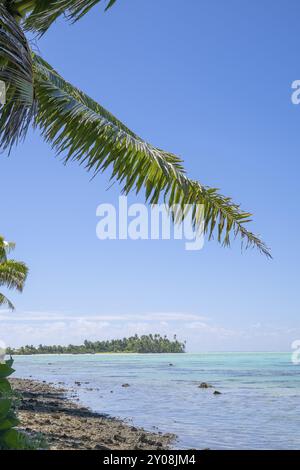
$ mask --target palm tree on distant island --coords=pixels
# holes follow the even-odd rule
[[[41,57],[32,51],[25,35],[27,31],[42,36],[55,20],[63,16],[75,23],[102,0],[0,0],[0,78],[6,85],[6,103],[0,108],[0,150],[9,150],[23,138],[31,124],[39,128],[45,140],[50,143],[57,154],[62,154],[65,162],[74,160],[96,174],[111,167],[111,178],[121,184],[123,193],[145,191],[145,199],[152,204],[158,203],[162,196],[169,207],[179,207],[179,216],[175,214],[175,221],[182,221],[182,209],[184,205],[192,206],[192,220],[195,228],[202,227],[210,240],[216,232],[217,240],[225,246],[230,246],[230,235],[240,236],[246,247],[257,247],[263,254],[270,256],[269,250],[260,238],[246,228],[248,222],[250,222],[251,214],[244,211],[228,197],[221,195],[216,189],[205,186],[187,177],[180,158],[173,154],[154,147],[134,133],[114,116],[84,93],[66,81]],[[116,0],[106,0],[106,10],[112,7]]]
[[[17,261],[13,260],[9,260],[7,256],[15,247],[14,243],[5,241],[3,237],[0,236],[0,287],[4,286],[10,289],[14,289],[20,292],[22,292],[28,273],[28,269],[26,265],[22,262]],[[9,309],[14,310],[14,306],[10,300],[6,296],[0,292],[0,306],[7,306]]]

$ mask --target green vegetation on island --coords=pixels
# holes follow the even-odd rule
[[[178,341],[178,340],[175,334],[172,340],[168,339],[167,336],[162,336],[158,334],[151,335],[153,334],[138,336],[137,334],[128,338],[92,342],[87,340],[85,340],[83,345],[71,345],[65,346],[55,345],[51,346],[39,345],[37,348],[32,345],[27,345],[18,349],[8,348],[7,353],[14,355],[50,354],[85,354],[108,353],[185,353],[185,343]]]

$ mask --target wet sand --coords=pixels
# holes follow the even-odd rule
[[[33,436],[42,434],[51,450],[81,450],[86,449],[103,450],[118,449],[122,450],[155,449],[167,449],[175,438],[173,434],[152,433],[136,427],[118,419],[96,413],[78,404],[67,398],[67,390],[49,384],[27,379],[11,379],[11,383],[15,391],[20,393],[21,399],[18,409],[18,414],[21,422],[20,429]]]

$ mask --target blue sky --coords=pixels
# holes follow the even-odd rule
[[[299,235],[298,187],[300,134],[300,107],[291,103],[291,83],[300,77],[300,67],[298,45],[300,7],[298,1],[244,0],[192,0],[186,2],[170,0],[119,0],[108,13],[98,6],[76,25],[71,26],[62,20],[55,24],[44,38],[34,43],[41,53],[58,71],[101,103],[147,140],[184,158],[189,175],[203,183],[216,187],[255,214],[252,229],[261,235],[272,250],[274,261],[269,261],[254,250],[241,254],[239,241],[233,244],[231,249],[224,249],[215,242],[208,242],[200,252],[186,252],[181,241],[101,241],[96,238],[96,207],[103,202],[117,203],[120,190],[116,185],[108,191],[108,175],[99,176],[92,181],[84,169],[72,163],[65,167],[36,131],[29,134],[25,143],[0,159],[1,184],[0,191],[1,231],[7,239],[16,241],[17,249],[14,256],[27,262],[30,267],[30,275],[23,295],[9,295],[18,307],[15,313],[1,312],[1,336],[8,344],[81,342],[85,338],[95,339],[147,332],[176,333],[187,342],[189,351],[216,350],[289,350],[291,341],[300,338],[298,281],[299,261],[298,239]],[[142,202],[142,198],[130,197],[131,202]]]

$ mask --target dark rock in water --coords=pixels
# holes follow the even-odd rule
[[[75,383],[77,386],[81,386],[81,382],[77,381],[75,381]]]
[[[127,388],[131,386],[127,383],[123,384],[122,385],[123,388]]]
[[[174,366],[174,364],[170,363],[169,362],[169,366]]]
[[[200,388],[205,389],[212,388],[212,385],[209,384],[205,382],[203,382],[197,387]]]
[[[221,395],[221,392],[217,391],[216,389],[214,392],[214,395]]]

